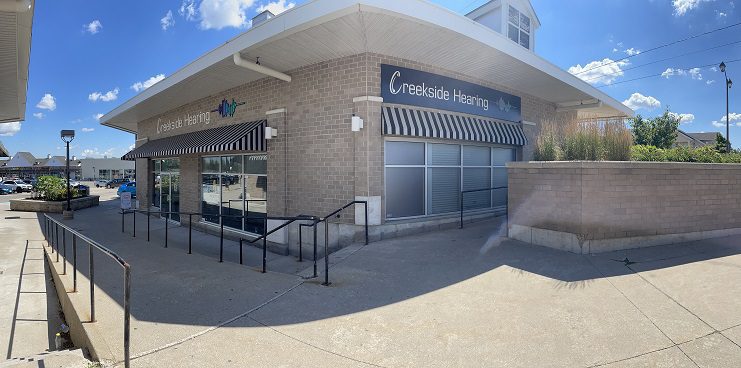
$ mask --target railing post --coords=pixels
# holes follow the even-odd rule
[[[73,292],[77,292],[77,244],[76,240],[77,238],[75,234],[73,233],[72,241],[73,247]]]
[[[147,242],[151,241],[150,240],[150,209],[148,206],[147,211]]]
[[[303,261],[302,248],[302,230],[304,226],[303,225],[305,224],[299,224],[299,262],[301,262]]]
[[[192,254],[192,214],[189,214],[189,228],[188,247],[188,254]]]
[[[58,224],[55,223],[55,233],[56,241],[55,239],[56,249],[56,261],[54,262],[59,262],[59,228]]]
[[[369,233],[368,214],[368,201],[365,201],[364,203],[365,215],[365,244],[368,245],[369,243]]]
[[[224,227],[223,218],[224,217],[220,216],[220,249],[219,262],[223,264],[223,256],[224,238]]]
[[[133,236],[135,239],[136,235],[136,210],[134,210],[132,211],[133,227]]]
[[[168,246],[168,235],[169,221],[167,217],[165,217],[165,225],[166,223],[165,232],[165,243],[164,247],[167,248]]]
[[[463,229],[463,198],[464,192],[462,191],[461,190],[459,203],[460,205],[460,223],[459,228],[462,229]]]
[[[239,262],[241,266],[243,263],[243,240],[240,236],[239,243]]]
[[[314,219],[313,228],[313,276],[315,279],[318,275],[317,274],[317,225],[320,219],[316,218]]]
[[[95,322],[95,310],[94,287],[95,289],[94,280],[94,264],[93,247],[91,243],[88,243],[89,247],[89,269],[90,281],[90,293],[91,317],[90,322]]]
[[[66,261],[66,230],[63,226],[62,230],[63,250],[63,275],[66,275],[67,262]]]
[[[329,232],[328,219],[325,218],[325,248],[324,246],[325,252],[325,282],[321,285],[328,286],[329,284],[329,255],[328,251],[329,237]]]
[[[131,286],[130,267],[125,265],[124,292],[124,360],[125,368],[130,368],[130,302]]]
[[[264,220],[263,242],[263,250],[262,269],[262,273],[266,273],[266,268],[267,246],[267,231],[268,223],[267,214]]]
[[[121,220],[121,230],[123,234],[125,231],[125,210],[122,209],[121,212],[122,215]]]

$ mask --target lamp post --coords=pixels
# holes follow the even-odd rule
[[[69,169],[70,161],[69,150],[70,142],[74,139],[75,135],[74,130],[62,130],[60,135],[62,140],[66,143],[66,163],[67,195],[67,207],[64,213],[63,217],[66,219],[71,219],[73,216],[71,209],[71,199],[70,178],[70,174]]]
[[[724,73],[726,89],[726,137],[727,143],[726,152],[730,154],[731,148],[729,132],[729,91],[732,86],[732,80],[728,78],[726,71],[726,64],[722,61],[720,65],[719,64],[720,71]]]

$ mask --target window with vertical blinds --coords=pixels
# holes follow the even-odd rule
[[[462,190],[486,189],[496,186],[507,186],[505,163],[515,159],[515,149],[484,146],[405,141],[386,141],[385,146],[386,188],[386,217],[390,219],[414,217],[452,213],[459,210]],[[463,204],[465,210],[496,208],[506,205],[507,189],[485,191],[465,194]]]

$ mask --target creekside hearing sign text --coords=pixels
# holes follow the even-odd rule
[[[431,73],[391,65],[381,64],[381,95],[384,103],[391,103],[432,108],[488,117],[513,122],[518,122],[522,121],[521,110],[521,101],[520,97],[512,95],[483,86]]]

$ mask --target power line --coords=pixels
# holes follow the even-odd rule
[[[664,73],[660,73],[658,74],[654,74],[636,78],[612,83],[606,84],[600,86],[596,86],[596,88],[601,88],[620,84],[635,81],[654,77],[663,76]],[[672,70],[679,71],[689,71],[693,69],[704,68],[714,66],[718,64],[709,64],[700,66],[687,68],[676,68]],[[737,59],[725,62],[727,64],[729,64],[741,61],[741,59]]]
[[[721,45],[700,50],[698,50],[686,53],[663,59],[651,62],[638,65],[615,72],[601,74],[590,78],[584,79],[586,81],[591,81],[602,77],[608,75],[617,75],[623,72],[654,64],[686,56],[698,53],[712,50],[732,45],[741,43],[741,40]]]
[[[655,47],[649,49],[642,52],[638,54],[630,55],[621,59],[616,60],[606,63],[601,64],[597,66],[587,69],[586,69],[574,74],[576,75],[608,65],[610,65],[622,61],[624,61],[636,56],[645,54],[654,51],[670,46],[704,36],[710,34],[724,30],[741,25],[741,21],[737,23],[733,24],[702,33],[691,36]]]

